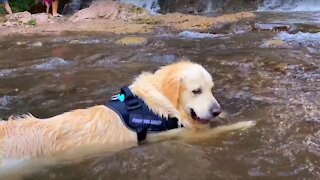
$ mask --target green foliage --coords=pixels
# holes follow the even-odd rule
[[[37,24],[36,19],[31,19],[25,24],[32,26],[36,26]]]
[[[10,6],[13,12],[15,13],[17,12],[28,11],[33,4],[34,4],[34,0],[8,0]],[[2,3],[0,5],[0,15],[3,14],[7,14],[7,13]]]

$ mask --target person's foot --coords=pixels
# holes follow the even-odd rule
[[[58,13],[55,15],[52,16],[55,17],[62,17],[64,16]]]
[[[9,21],[10,19],[10,21],[14,20],[14,15],[12,14],[8,14],[7,17]]]

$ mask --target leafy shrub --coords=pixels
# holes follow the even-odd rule
[[[33,0],[8,0],[10,6],[13,12],[15,13],[17,12],[28,11],[32,5],[33,5],[35,1]],[[4,4],[0,4],[0,16],[1,14],[5,14],[7,13],[3,5]]]

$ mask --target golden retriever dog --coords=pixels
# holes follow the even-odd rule
[[[26,159],[34,157],[48,156],[56,154],[63,151],[73,151],[83,147],[102,146],[107,148],[116,147],[128,148],[138,145],[137,133],[126,126],[123,121],[116,112],[104,105],[98,105],[85,109],[79,109],[68,112],[46,119],[39,119],[30,115],[26,115],[19,117],[11,118],[7,121],[0,121],[0,161],[15,159]],[[221,112],[221,108],[218,102],[213,95],[212,91],[214,84],[211,76],[201,65],[187,61],[183,61],[169,65],[163,67],[154,73],[141,73],[129,87],[133,94],[143,100],[150,110],[159,116],[167,119],[176,118],[179,125],[178,128],[158,133],[147,134],[146,141],[152,142],[167,139],[178,137],[190,137],[198,139],[210,137],[220,133],[237,129],[247,128],[253,125],[251,121],[224,126],[214,129],[207,128],[209,121],[218,116]],[[185,133],[188,132],[202,132],[202,130],[207,133]]]

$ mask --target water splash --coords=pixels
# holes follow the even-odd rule
[[[258,11],[319,11],[320,9],[320,1],[318,0],[264,0],[263,4],[258,8]]]
[[[136,5],[136,6],[145,8],[153,15],[157,14],[157,13],[160,9],[160,7],[158,3],[158,0],[120,0],[120,2],[130,4]]]
[[[210,38],[214,38],[225,37],[225,35],[219,34],[203,33],[188,31],[184,31],[180,33],[179,32],[179,36],[184,38],[191,39],[197,39]]]

